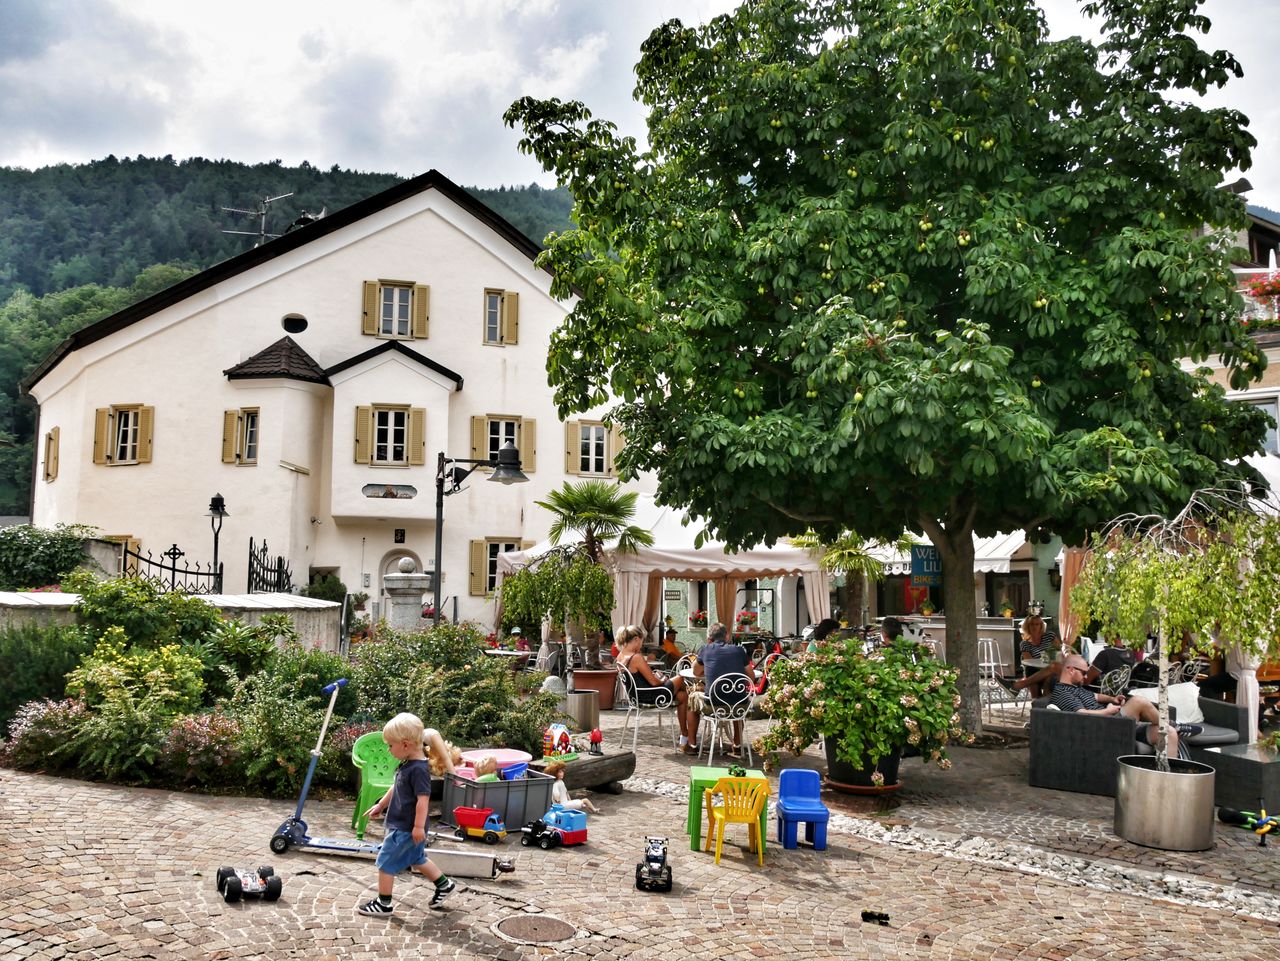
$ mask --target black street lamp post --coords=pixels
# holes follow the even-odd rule
[[[436,483],[434,568],[432,579],[433,589],[433,626],[439,624],[441,615],[442,531],[444,497],[460,492],[463,481],[479,467],[491,467],[493,471],[488,480],[506,485],[527,482],[528,478],[522,471],[519,451],[512,442],[508,440],[499,451],[496,457],[482,460],[448,458],[443,452],[439,453]]]
[[[223,585],[222,570],[218,560],[219,550],[219,539],[223,521],[230,514],[226,509],[225,501],[221,493],[215,493],[210,501],[208,515],[211,520],[211,527],[213,534],[213,570],[216,582],[216,592],[221,594]]]

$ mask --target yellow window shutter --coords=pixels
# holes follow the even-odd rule
[[[564,422],[565,454],[564,470],[567,475],[578,475],[580,471],[580,436],[579,423],[573,420]]]
[[[362,333],[366,335],[378,335],[380,317],[379,310],[379,283],[367,281],[363,285],[363,310]]]
[[[616,470],[615,461],[617,453],[621,451],[623,445],[623,436],[621,430],[616,426],[611,426],[608,431],[607,468],[608,475],[616,475]]]
[[[235,463],[237,459],[237,444],[239,429],[239,410],[225,410],[224,414],[222,440],[221,457],[222,463]]]
[[[152,459],[152,453],[155,415],[153,406],[143,406],[138,409],[138,442],[137,459],[138,463],[150,463]]]
[[[482,459],[487,457],[487,418],[483,416],[472,416],[470,420],[470,459]]]
[[[471,540],[470,545],[469,578],[469,593],[473,596],[482,596],[486,594],[487,569],[487,542],[483,540]]]
[[[95,419],[93,441],[93,464],[107,464],[107,449],[109,441],[111,418],[111,408],[100,408],[95,411]]]
[[[430,287],[426,285],[414,285],[413,290],[412,318],[412,331],[414,339],[427,339],[429,335],[429,313]]]
[[[47,435],[45,453],[44,476],[45,481],[53,481],[57,477],[58,469],[60,427],[52,427]]]
[[[537,440],[536,421],[530,418],[522,418],[520,426],[519,437],[521,468],[526,473],[534,472],[536,468]]]
[[[517,344],[519,337],[519,296],[517,292],[505,291],[502,298],[502,343],[507,344]]]
[[[410,465],[418,466],[426,463],[425,443],[426,437],[426,411],[422,408],[411,408],[409,412],[408,451],[408,460]]]
[[[373,408],[369,406],[358,406],[356,410],[354,440],[354,462],[365,464],[370,463],[371,453]]]

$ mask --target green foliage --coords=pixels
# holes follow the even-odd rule
[[[606,627],[614,601],[613,580],[607,569],[597,564],[579,547],[552,549],[522,569],[504,579],[501,588],[504,623],[537,625],[549,616],[558,623],[566,620],[580,622],[588,631]]]
[[[1248,166],[1254,141],[1240,112],[1201,107],[1184,93],[1220,86],[1241,69],[1229,53],[1200,51],[1195,37],[1208,26],[1193,0],[1103,1],[1087,6],[1102,22],[1102,42],[1049,38],[1043,15],[1031,0],[759,0],[693,29],[671,20],[648,36],[637,69],[637,96],[649,109],[646,152],[579,104],[522,98],[505,115],[524,135],[520,145],[573,192],[578,229],[550,238],[541,262],[573,310],[553,335],[547,367],[562,416],[604,404],[629,441],[617,459],[622,475],[656,471],[661,502],[682,506],[733,548],[812,530],[830,541],[843,530],[891,541],[904,530],[928,534],[942,555],[950,653],[962,668],[966,725],[977,728],[976,613],[972,595],[972,535],[1024,528],[1034,540],[1055,532],[1071,543],[1121,511],[1162,512],[1197,488],[1251,472],[1237,460],[1261,445],[1266,414],[1227,398],[1204,369],[1184,369],[1179,361],[1220,355],[1236,389],[1261,376],[1266,358],[1242,326],[1224,232],[1245,224],[1242,200],[1219,188],[1227,171]]]
[[[328,785],[355,793],[359,785],[359,773],[352,761],[352,748],[356,740],[365,733],[381,729],[382,722],[360,721],[331,726],[327,734],[315,775],[315,782]]]
[[[0,730],[4,727],[14,715],[20,705],[39,698],[60,697],[65,690],[67,673],[77,666],[82,656],[91,650],[92,644],[83,631],[73,627],[43,626],[28,622],[0,630],[0,682]]]
[[[612,540],[620,553],[634,552],[638,547],[653,545],[652,532],[631,523],[638,495],[616,484],[595,479],[574,483],[567,483],[560,489],[551,492],[545,501],[536,501],[536,505],[550,512],[554,518],[549,533],[551,543],[557,544],[567,536],[574,535],[580,538],[586,554],[595,563],[602,563],[606,545]]]
[[[240,727],[239,749],[241,753],[246,784],[271,796],[282,797],[299,792],[309,761],[309,753],[318,737],[324,711],[315,705],[318,698],[296,699],[291,691],[282,691],[275,675],[269,672],[259,672],[239,682],[226,704],[226,711]]]
[[[351,656],[350,679],[357,696],[356,716],[366,720],[382,723],[406,708],[408,679],[417,666],[435,655],[438,659],[450,662],[462,662],[475,656],[474,650],[469,651],[469,657],[460,649],[472,632],[464,626],[443,623],[427,631],[412,633],[380,631],[376,640],[364,642],[354,647]],[[459,639],[456,651],[450,640]]]
[[[105,632],[92,651],[67,677],[66,691],[69,696],[82,700],[92,709],[100,709],[109,703],[116,702],[116,710],[155,713],[169,717],[199,709],[204,689],[202,662],[175,644],[151,648],[128,646],[122,628],[112,627]],[[124,707],[119,706],[131,698],[133,703]]]
[[[7,727],[8,738],[0,752],[0,760],[21,769],[43,771],[57,771],[74,766],[78,733],[88,716],[88,709],[82,701],[41,699],[27,702],[20,707]]]
[[[58,524],[53,530],[26,525],[17,525],[0,530],[0,590],[13,591],[56,584],[79,565],[84,558],[83,542],[96,534],[96,529],[87,525]]]
[[[123,577],[99,580],[86,573],[79,572],[66,579],[65,589],[79,594],[80,600],[75,609],[81,623],[94,635],[99,635],[113,627],[119,627],[131,643],[146,646],[159,646],[167,644],[198,644],[219,631],[222,620],[217,610],[201,599],[175,592],[163,593],[148,579]]]
[[[104,691],[102,700],[88,712],[76,733],[73,748],[77,757],[77,770],[84,775],[118,783],[147,784],[152,780],[168,729],[174,716],[172,699],[163,687],[147,690],[129,686],[116,686]]]
[[[166,735],[161,755],[161,768],[179,783],[211,787],[233,786],[241,781],[241,729],[235,719],[220,711],[210,713],[187,715],[174,719]]]
[[[324,687],[337,679],[349,676],[350,667],[341,655],[290,641],[279,648],[262,673],[269,677],[280,696],[310,708],[322,708],[327,705],[329,696],[322,691]],[[349,683],[340,690],[335,706],[335,716],[343,718],[353,713],[356,705],[356,695]]]
[[[864,756],[873,763],[894,750],[910,745],[917,747],[924,759],[949,768],[945,747],[952,741],[965,739],[956,710],[961,702],[955,685],[956,671],[935,660],[923,646],[900,638],[865,656],[853,641],[829,641],[814,652],[775,662],[763,708],[773,719],[773,726],[754,745],[760,753],[787,750],[799,755],[820,736],[837,741],[837,756],[860,767]]]
[[[303,595],[312,598],[340,603],[345,599],[347,592],[345,584],[335,576],[328,573],[318,578],[302,590]]]

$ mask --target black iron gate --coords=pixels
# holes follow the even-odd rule
[[[254,540],[250,537],[249,546],[248,577],[248,593],[289,593],[293,587],[290,567],[283,556],[270,557],[265,539],[257,549]]]
[[[222,592],[223,564],[203,566],[198,562],[193,566],[179,567],[178,562],[186,554],[174,544],[155,559],[148,550],[145,558],[140,552],[125,545],[122,555],[121,576],[146,579],[162,592],[178,592],[190,594],[218,594]]]

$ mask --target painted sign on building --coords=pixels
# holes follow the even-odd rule
[[[911,586],[916,587],[927,587],[942,586],[942,564],[938,550],[934,545],[911,545]]]

